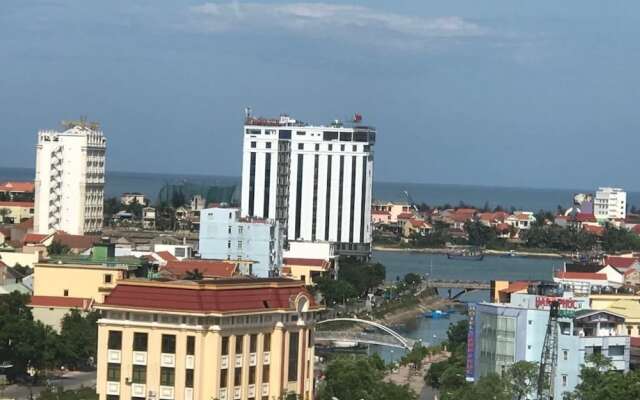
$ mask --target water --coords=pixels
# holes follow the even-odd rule
[[[395,201],[399,200],[406,201],[404,194],[405,190],[409,192],[415,202],[424,202],[431,205],[441,205],[448,203],[455,206],[461,201],[481,208],[486,202],[491,207],[498,205],[505,207],[513,206],[517,208],[537,211],[541,209],[550,210],[555,210],[558,205],[566,207],[571,205],[572,199],[572,194],[579,190],[561,189],[541,189],[443,184],[427,184],[374,182],[374,198],[381,200]],[[185,175],[162,173],[144,173],[107,171],[106,193],[107,197],[115,197],[124,192],[140,192],[155,200],[161,188],[167,183],[175,183],[186,181],[193,183],[213,185],[227,185],[239,183],[239,177],[233,177],[209,175]],[[0,182],[8,180],[34,180],[34,169],[24,168],[8,168],[0,167]],[[628,201],[629,205],[640,204],[640,193],[634,192],[628,192]]]
[[[385,264],[387,281],[393,281],[398,277],[403,278],[409,271],[423,275],[430,274],[431,279],[454,280],[476,280],[480,281],[499,280],[552,280],[553,268],[559,266],[560,260],[554,259],[485,256],[484,260],[480,262],[457,260],[450,260],[444,255],[436,255],[414,252],[388,252],[374,251],[374,260]],[[466,315],[456,312],[447,319],[429,319],[421,317],[402,326],[392,327],[404,336],[415,339],[421,339],[423,343],[434,344],[439,343],[446,339],[446,333],[450,324],[466,318]],[[382,346],[371,346],[370,351],[379,353],[386,361],[398,360],[406,351]],[[473,291],[458,298],[464,302],[489,301],[489,291]],[[443,291],[442,296],[449,295]]]

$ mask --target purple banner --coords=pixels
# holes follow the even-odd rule
[[[475,304],[470,303],[468,306],[468,324],[467,349],[466,372],[466,380],[471,382],[474,381],[474,371],[475,373],[474,364],[475,342],[475,328],[476,312],[476,308]]]

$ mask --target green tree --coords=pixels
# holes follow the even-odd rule
[[[407,273],[404,277],[404,281],[406,285],[410,286],[414,286],[419,284],[422,282],[422,278],[419,274],[411,272],[412,273]]]
[[[539,364],[525,361],[520,361],[513,364],[508,370],[505,376],[507,383],[510,387],[510,391],[513,395],[513,400],[523,400],[528,398],[536,392],[537,388],[537,381],[539,369]]]
[[[346,281],[357,291],[360,296],[363,296],[371,290],[376,288],[384,282],[385,276],[385,267],[379,263],[363,263],[356,260],[348,258],[344,260],[341,260],[339,273],[338,274],[338,279]]]
[[[480,221],[474,221],[465,224],[464,229],[468,236],[468,243],[474,246],[483,247],[496,240],[496,233],[494,229],[481,223]]]
[[[47,247],[47,253],[50,255],[64,255],[68,254],[70,251],[70,247],[56,240],[55,240],[48,246]]]
[[[28,266],[23,266],[17,263],[12,267],[14,271],[18,274],[23,277],[30,275],[33,273],[33,269]]]
[[[97,321],[99,317],[99,312],[91,312],[85,315],[81,314],[76,308],[62,318],[60,337],[60,349],[59,360],[65,367],[75,369],[84,369],[92,366],[92,360],[96,359],[97,339]]]
[[[82,388],[74,390],[65,390],[61,387],[56,388],[48,388],[41,392],[37,400],[97,400],[98,396],[96,393],[95,389],[89,388]]]
[[[344,302],[348,299],[358,297],[358,291],[348,282],[344,280],[336,280],[329,278],[321,278],[316,281],[316,289],[321,292],[327,304],[332,304]]]

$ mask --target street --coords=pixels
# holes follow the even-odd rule
[[[96,371],[84,372],[73,371],[65,373],[62,377],[50,380],[50,384],[55,387],[61,386],[66,389],[77,389],[81,387],[94,387],[96,380]],[[0,392],[0,399],[7,400],[17,400],[30,399],[30,387],[23,385],[10,385]],[[35,397],[47,387],[45,386],[34,386],[31,391]]]

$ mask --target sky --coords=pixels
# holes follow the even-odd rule
[[[84,116],[100,122],[108,139],[108,170],[239,176],[241,167],[242,124],[245,107],[251,107],[255,115],[274,116],[284,113],[308,122],[324,123],[362,113],[365,122],[378,128],[375,159],[375,180],[388,181],[534,187],[586,188],[616,184],[631,190],[640,190],[636,162],[640,144],[638,102],[640,90],[640,3],[636,0],[608,2],[589,0],[540,1],[486,0],[355,0],[330,2],[174,0],[0,0],[0,122],[0,166],[33,167],[37,130],[58,127],[61,120]]]

